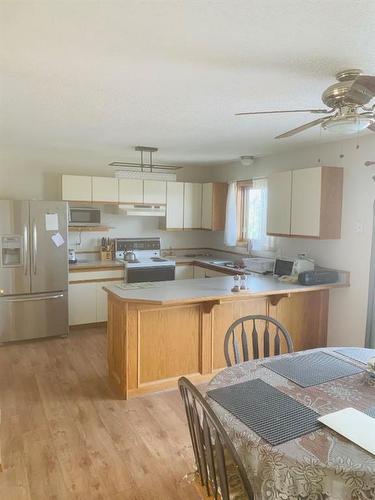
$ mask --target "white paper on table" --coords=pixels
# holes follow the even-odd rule
[[[350,407],[342,410],[325,415],[318,418],[320,422],[334,430],[367,451],[375,455],[375,418],[371,417],[360,411]]]
[[[57,233],[52,236],[51,237],[51,238],[54,243],[56,247],[59,247],[65,243],[65,241],[61,234],[59,233]]]
[[[59,229],[58,213],[48,213],[46,214],[45,215],[45,227],[46,231],[58,231]]]

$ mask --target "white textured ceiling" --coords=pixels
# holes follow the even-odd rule
[[[96,154],[107,161],[134,159],[132,148],[138,144],[157,146],[161,149],[156,160],[189,163],[223,162],[245,154],[261,155],[313,141],[326,141],[331,137],[317,128],[290,139],[275,141],[273,136],[317,117],[307,114],[255,117],[233,117],[235,112],[252,110],[321,107],[320,95],[324,88],[334,82],[334,73],[342,69],[356,67],[375,74],[375,0],[369,0],[110,0],[38,1],[0,0],[1,100],[2,142],[4,147],[74,151],[87,152],[87,162]]]

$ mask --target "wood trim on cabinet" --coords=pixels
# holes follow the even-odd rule
[[[226,203],[228,187],[228,183],[213,182],[213,189],[212,204],[213,202],[212,211],[213,209],[212,218],[212,230],[214,231],[225,230],[226,208]]]
[[[103,278],[99,279],[99,278],[83,280],[71,281],[69,281],[69,285],[79,284],[86,283],[98,283],[105,282],[118,281],[122,278],[120,275],[119,277],[113,278]]]
[[[341,235],[342,207],[343,183],[343,167],[322,167],[321,178],[321,202],[320,225],[320,239],[340,239]]]
[[[90,272],[98,271],[103,272],[110,270],[115,270],[122,271],[123,267],[119,265],[107,266],[99,267],[101,266],[90,266],[88,263],[87,267],[73,268],[69,267],[69,273]]]

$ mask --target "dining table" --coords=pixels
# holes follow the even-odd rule
[[[323,425],[314,431],[273,447],[221,405],[209,396],[209,391],[256,379],[261,380],[306,406],[322,416],[349,407],[364,411],[375,406],[375,380],[364,370],[359,373],[309,387],[302,387],[265,366],[264,359],[257,359],[235,365],[224,369],[214,376],[208,386],[206,399],[223,425],[235,447],[242,461],[254,491],[255,499],[263,500],[375,500],[375,456],[355,444],[329,428]],[[329,347],[285,354],[273,358],[289,359],[316,351],[322,351],[365,369],[364,364],[343,354],[342,348]]]

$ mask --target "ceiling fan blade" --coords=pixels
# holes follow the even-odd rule
[[[371,131],[375,132],[375,122],[371,124],[367,127],[367,128]]]
[[[367,104],[375,95],[375,76],[367,75],[359,75],[354,81],[345,99],[349,102],[361,105]]]
[[[323,123],[329,119],[329,118],[325,117],[324,118],[320,118],[305,124],[294,129],[288,131],[276,137],[275,138],[275,139],[286,138],[292,136],[310,128]]]
[[[281,110],[265,111],[249,112],[245,112],[235,113],[235,116],[248,115],[270,114],[287,113],[305,113],[307,112],[320,114],[321,113],[328,113],[332,111],[333,110],[319,109],[300,109],[296,110]]]

